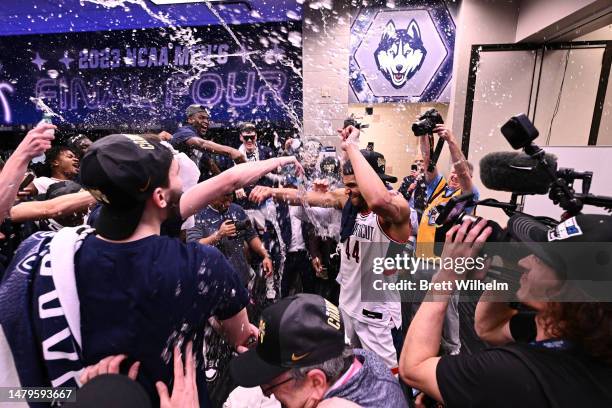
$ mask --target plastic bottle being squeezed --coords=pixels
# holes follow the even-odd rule
[[[36,125],[39,126],[42,124],[53,124],[52,120],[53,116],[52,114],[45,112],[42,117],[41,121]],[[32,163],[42,163],[45,161],[46,157],[44,153],[40,154],[42,155],[36,157],[32,159]],[[45,131],[45,134],[53,136],[55,132],[55,130],[53,129],[49,129]]]

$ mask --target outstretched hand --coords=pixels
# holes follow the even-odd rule
[[[128,357],[123,354],[106,357],[96,364],[85,368],[79,379],[82,385],[83,385],[99,375],[108,374],[119,374],[120,363]],[[133,363],[128,372],[128,377],[133,380],[136,380],[140,366],[140,362]]]
[[[249,195],[249,200],[259,205],[264,201],[271,197],[273,192],[272,188],[265,186],[255,186],[252,190]]]
[[[295,156],[288,156],[291,157],[293,160],[291,162],[295,167],[296,176],[298,177],[302,177],[305,173],[303,166],[301,164]]]
[[[196,372],[195,359],[193,353],[193,343],[189,342],[186,347],[185,360],[184,366],[179,346],[175,346],[174,351],[174,378],[172,394],[169,395],[167,386],[161,381],[156,382],[156,386],[160,399],[160,408],[199,408],[199,402],[197,385],[196,380]]]

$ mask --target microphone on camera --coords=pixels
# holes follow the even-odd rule
[[[518,194],[544,194],[548,193],[552,180],[549,172],[537,160],[523,153],[513,152],[494,152],[488,154],[481,159],[480,164],[480,175],[482,183],[488,188],[494,190],[512,192]],[[557,169],[557,157],[551,154],[546,154],[545,159],[554,174]]]

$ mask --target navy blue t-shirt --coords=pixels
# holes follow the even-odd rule
[[[193,335],[201,339],[206,321],[212,314],[222,320],[237,314],[248,302],[248,295],[237,275],[220,252],[215,248],[195,243],[184,244],[175,239],[155,235],[127,243],[109,243],[90,234],[83,243],[75,258],[75,274],[80,303],[83,358],[87,365],[95,364],[108,355],[126,354],[130,360],[141,362],[138,380],[146,389],[153,401],[158,401],[154,383],[161,380],[169,386],[173,377],[172,364],[167,357],[172,356],[172,344],[179,332],[188,337]],[[198,385],[201,406],[210,406],[203,374],[198,370]]]

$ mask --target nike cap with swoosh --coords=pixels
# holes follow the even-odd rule
[[[268,383],[278,376],[290,369],[315,365],[341,355],[345,347],[344,325],[337,306],[320,296],[311,294],[300,294],[285,298],[263,310],[259,325],[260,334],[256,346],[252,349],[234,358],[230,363],[230,372],[237,385],[244,387],[253,387]]]
[[[173,157],[169,149],[157,142],[147,140],[137,135],[115,134],[104,137],[93,143],[81,161],[80,172],[81,183],[102,206],[94,225],[98,234],[107,239],[118,240],[128,238],[138,226],[147,200],[155,188],[165,185],[168,180],[169,170]]]

